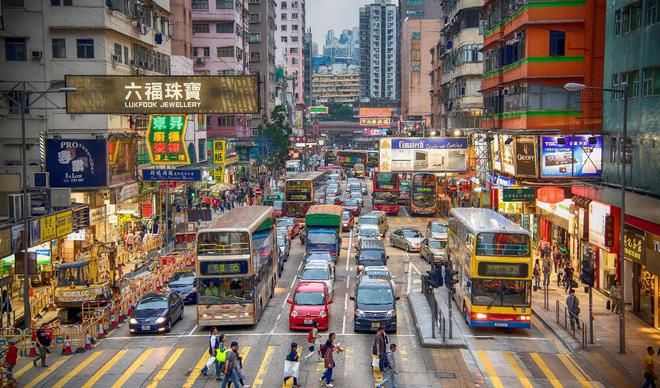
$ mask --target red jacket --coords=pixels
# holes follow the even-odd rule
[[[18,350],[16,346],[9,346],[8,350],[6,354],[5,363],[8,365],[16,365],[17,361],[18,354]]]

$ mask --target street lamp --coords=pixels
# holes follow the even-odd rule
[[[564,88],[571,92],[580,92],[586,89],[597,90],[608,92],[615,94],[621,94],[623,97],[623,114],[622,137],[619,144],[619,167],[621,171],[620,175],[621,201],[620,208],[621,212],[620,219],[620,249],[618,261],[619,267],[619,276],[621,295],[623,303],[619,304],[619,353],[625,354],[625,291],[624,282],[625,278],[624,273],[624,246],[625,212],[625,189],[626,183],[625,164],[624,160],[626,155],[627,143],[627,121],[628,99],[627,89],[609,88],[587,86],[579,83],[565,83]]]
[[[28,208],[27,161],[26,126],[25,111],[31,107],[36,102],[40,99],[38,98],[31,102],[29,96],[34,94],[41,98],[47,94],[58,93],[72,93],[77,92],[77,88],[73,87],[65,87],[52,90],[38,91],[27,91],[28,81],[18,81],[16,87],[12,90],[3,92],[3,95],[9,99],[20,111],[21,122],[22,152],[22,189],[21,187],[22,201],[23,235],[23,249],[24,253],[23,260],[23,291],[24,313],[24,327],[29,329],[31,321],[31,316],[29,294],[30,289],[28,256],[29,240],[29,216],[30,209]],[[11,94],[20,91],[20,95]]]

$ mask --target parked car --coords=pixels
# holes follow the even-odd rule
[[[334,295],[334,278],[335,280],[334,265],[332,262],[312,262],[305,263],[304,271],[300,277],[301,281],[314,281],[321,282],[325,284],[330,295]]]
[[[286,300],[291,306],[289,316],[289,328],[293,330],[309,330],[314,327],[314,323],[318,323],[318,330],[328,330],[330,318],[330,305],[333,301],[324,283],[300,281],[296,287],[292,299]]]
[[[354,220],[355,220],[353,215],[350,211],[344,210],[342,213],[342,231],[343,231],[347,232],[353,229],[354,224]]]
[[[434,239],[447,240],[448,226],[446,222],[440,221],[429,221],[427,225],[426,232],[426,237],[429,238]]]
[[[174,273],[168,284],[167,289],[169,291],[176,292],[182,298],[184,303],[196,303],[197,299],[196,286],[196,279],[195,272],[191,270],[182,270]]]
[[[446,240],[432,239],[427,238],[422,241],[420,249],[420,256],[424,259],[429,263],[438,262],[442,263],[446,262],[447,256],[446,250],[447,242]]]
[[[351,199],[355,199],[361,207],[363,204],[363,196],[361,192],[362,191],[351,191],[349,197]]]
[[[184,307],[182,298],[175,292],[168,292],[164,293],[148,293],[142,297],[134,309],[129,321],[129,330],[130,334],[143,333],[171,332],[171,327],[179,320],[183,318]]]
[[[294,218],[288,217],[277,218],[276,224],[278,228],[281,227],[286,227],[289,233],[289,240],[294,237],[298,234],[300,230],[300,226],[296,222]]]
[[[409,252],[412,251],[419,251],[420,249],[421,243],[424,237],[421,232],[414,228],[401,228],[403,229],[398,229],[392,232],[389,237],[391,246],[396,247],[403,249]]]
[[[349,298],[354,301],[354,331],[368,331],[372,332],[377,331],[380,326],[384,326],[386,331],[391,332],[397,332],[397,320],[396,301],[400,299],[395,294],[394,288],[390,282],[382,279],[373,279],[363,278],[356,284],[355,294]]]
[[[348,198],[344,203],[344,208],[349,211],[355,216],[359,216],[361,212],[361,206],[357,200],[352,198]]]

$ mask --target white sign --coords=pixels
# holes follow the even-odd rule
[[[606,247],[606,217],[610,215],[611,211],[610,206],[593,200],[589,205],[589,226],[588,233],[590,242],[601,247]]]
[[[467,138],[381,138],[379,150],[380,150],[379,171],[384,172],[410,172],[414,171],[437,172],[462,172],[467,170]]]
[[[548,203],[537,200],[536,205],[537,207],[557,216],[568,221],[570,217],[570,207],[572,203],[572,199],[564,199],[563,201],[556,203]]]

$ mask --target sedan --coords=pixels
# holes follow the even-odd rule
[[[315,322],[319,330],[328,330],[329,324],[330,305],[332,300],[325,284],[316,282],[300,282],[297,285],[292,298],[286,301],[291,305],[289,316],[289,329],[308,330],[314,327]]]
[[[351,191],[349,197],[350,199],[354,199],[358,201],[359,205],[362,206],[363,204],[363,197],[361,191]]]
[[[350,211],[344,210],[342,213],[342,231],[346,231],[347,232],[354,228],[354,217],[352,213]]]
[[[430,221],[427,225],[426,233],[426,237],[429,238],[447,240],[448,226],[446,222],[438,221]]]
[[[446,250],[447,240],[431,239],[423,239],[420,249],[420,256],[424,259],[429,263],[438,262],[445,262],[447,257]]]
[[[294,237],[298,234],[300,230],[300,226],[296,223],[295,219],[290,217],[285,217],[277,219],[277,227],[286,227],[290,235],[289,240]]]
[[[184,303],[196,303],[197,299],[197,295],[195,285],[195,281],[196,279],[194,271],[190,270],[182,270],[174,273],[168,284],[167,291],[171,291],[180,295]]]
[[[287,261],[289,257],[290,249],[290,241],[284,236],[280,234],[278,234],[277,239],[276,237],[277,243],[279,256],[284,260],[282,261]]]
[[[344,203],[344,208],[349,211],[355,216],[359,216],[361,212],[361,206],[357,199],[352,198],[348,198]]]
[[[326,204],[337,205],[343,205],[343,202],[337,197],[327,197],[325,202]]]
[[[147,333],[170,332],[173,324],[183,318],[184,308],[182,298],[175,292],[167,293],[149,293],[143,296],[138,303],[129,319],[129,331],[131,334],[142,333]]]
[[[419,251],[420,249],[421,243],[424,238],[421,232],[414,228],[404,228],[393,231],[390,235],[390,242],[391,246],[400,248],[405,250],[409,252],[412,251]]]

